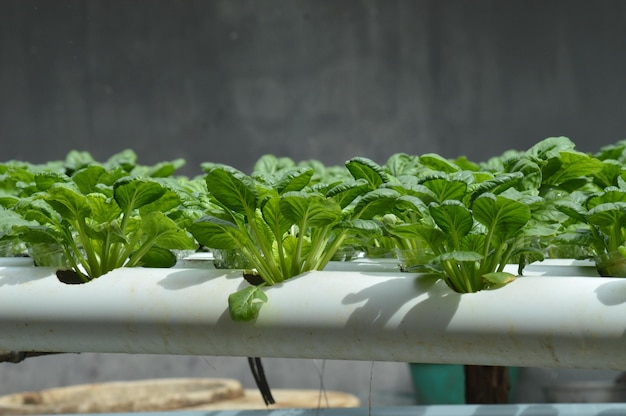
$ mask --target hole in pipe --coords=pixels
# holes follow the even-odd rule
[[[57,279],[61,282],[65,284],[81,284],[85,283],[81,278],[74,270],[68,269],[60,269],[56,271]]]

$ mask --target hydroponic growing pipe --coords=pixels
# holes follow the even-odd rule
[[[29,351],[134,353],[317,358],[359,360],[613,369],[624,369],[626,361],[626,279],[575,277],[581,272],[575,267],[536,266],[529,274],[500,289],[470,294],[456,294],[441,281],[415,274],[373,271],[328,271],[308,273],[266,290],[269,300],[254,323],[233,322],[227,308],[227,296],[245,285],[240,271],[207,270],[201,267],[165,269],[124,268],[116,270],[87,284],[67,285],[57,281],[53,269],[32,267],[0,267],[0,350]]]

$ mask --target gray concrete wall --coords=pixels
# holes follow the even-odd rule
[[[0,5],[0,134],[4,157],[41,161],[64,157],[69,149],[89,150],[99,159],[130,146],[148,163],[179,156],[188,160],[188,173],[196,173],[202,161],[226,162],[248,171],[256,157],[268,152],[300,159],[317,158],[329,164],[339,164],[359,154],[383,161],[394,152],[438,152],[451,158],[462,154],[481,160],[510,148],[525,148],[550,135],[568,135],[586,152],[625,137],[623,117],[626,63],[623,40],[626,36],[626,3],[618,1],[535,0],[525,1],[344,1],[316,0],[132,1],[112,0],[63,1],[4,0]]]
[[[264,152],[300,159],[315,158],[332,165],[358,155],[383,161],[394,152],[422,153],[437,152],[450,158],[463,154],[480,161],[511,148],[526,148],[547,136],[568,135],[586,152],[625,137],[626,63],[626,3],[618,1],[538,0],[443,1],[287,0],[147,1],[112,0],[60,1],[6,0],[0,2],[0,136],[3,160],[15,158],[37,162],[63,158],[70,149],[88,150],[99,160],[127,147],[136,150],[144,164],[183,156],[189,163],[184,173],[197,174],[202,161],[223,162],[247,171]],[[77,356],[39,357],[18,365],[0,364],[0,393],[111,379],[175,376],[227,376],[252,384],[244,359],[225,358],[120,356],[84,354]],[[267,372],[276,387],[318,388],[317,367],[307,360],[271,360]],[[326,369],[325,386],[368,396],[371,363],[331,362]],[[410,390],[408,371],[402,363],[376,363],[372,390],[381,397],[391,392],[400,396]],[[561,377],[559,373],[536,369],[524,372],[522,401],[541,401],[541,384]],[[614,373],[593,373],[592,377],[613,377]]]

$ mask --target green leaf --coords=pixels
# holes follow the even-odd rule
[[[603,166],[600,172],[594,173],[594,183],[603,189],[610,186],[616,186],[618,179],[623,172],[624,168],[623,164],[615,160],[608,159],[603,161]]]
[[[473,201],[480,196],[486,193],[498,194],[503,192],[509,188],[514,186],[522,180],[525,175],[521,172],[513,172],[507,173],[499,174],[488,180],[478,183],[471,191],[471,201]]]
[[[544,171],[544,176],[543,180],[545,184],[557,185],[564,184],[574,179],[585,178],[602,171],[603,167],[602,161],[583,153],[572,151],[564,151],[559,153],[559,168],[549,172]]]
[[[382,225],[380,222],[373,220],[368,220],[356,219],[354,220],[350,220],[342,221],[336,225],[336,228],[341,229],[347,229],[352,230],[362,235],[373,237],[383,236],[383,230]]]
[[[596,206],[589,211],[587,218],[588,222],[601,228],[608,227],[626,227],[626,202],[615,202],[613,203],[604,203]]]
[[[250,286],[229,295],[228,300],[230,315],[234,321],[251,321],[256,319],[263,304],[268,301],[268,297],[260,287],[254,286]]]
[[[607,187],[603,193],[590,196],[587,201],[586,204],[587,209],[591,209],[600,204],[607,203],[626,202],[626,190],[620,189],[616,187]]]
[[[586,230],[581,229],[574,232],[567,232],[558,234],[552,242],[560,246],[569,246],[590,247],[593,243],[595,237],[591,230],[585,229]]]
[[[485,234],[470,233],[463,238],[461,242],[461,250],[464,251],[477,252],[481,253],[484,252],[486,238]]]
[[[435,204],[431,204],[429,208],[432,216],[437,225],[441,228],[443,232],[449,234],[453,241],[458,241],[472,230],[474,224],[471,212],[459,201],[452,200],[448,200],[439,205]]]
[[[240,232],[236,224],[213,216],[205,216],[190,225],[189,230],[196,240],[201,244],[209,248],[222,249],[235,249],[241,247],[249,237]]]
[[[523,203],[500,196],[496,196],[492,194],[484,194],[475,200],[472,208],[475,219],[497,235],[505,238],[515,235],[527,224],[531,217],[531,213],[529,207]]]
[[[422,184],[433,192],[436,196],[436,202],[440,203],[446,200],[462,200],[466,193],[467,189],[467,186],[466,182],[440,178],[442,179],[434,179],[423,182]]]
[[[172,267],[176,264],[177,260],[176,255],[169,250],[164,248],[153,246],[146,253],[141,256],[141,259],[138,264],[142,267],[157,268],[168,268]],[[134,254],[131,254],[130,259],[131,262],[134,262]]]
[[[377,215],[381,215],[391,212],[395,206],[396,201],[401,195],[395,190],[383,188],[380,188],[369,192],[362,197],[357,203],[354,209],[354,218],[366,219],[370,219]]]
[[[281,170],[290,168],[296,165],[295,164],[294,161],[287,157],[279,158],[271,154],[267,154],[260,157],[255,164],[253,168],[254,174],[266,174],[272,176]]]
[[[470,171],[478,171],[481,167],[476,163],[469,160],[465,156],[461,156],[453,160],[453,163],[461,169],[463,170]]]
[[[280,198],[280,211],[282,215],[294,224],[305,224],[312,227],[318,227],[328,225],[338,221],[341,211],[340,206],[334,200],[315,193],[300,192],[290,192],[283,194]]]
[[[396,200],[395,211],[402,212],[405,214],[404,216],[417,214],[419,218],[423,217],[429,213],[429,209],[425,202],[421,199],[410,195],[403,195]]]
[[[283,215],[280,209],[280,205],[281,197],[271,197],[263,203],[261,210],[263,218],[274,234],[276,239],[282,239],[283,234],[287,232],[293,223],[293,222]]]
[[[129,174],[120,168],[106,170],[102,165],[91,165],[74,173],[71,179],[83,194],[98,192],[103,193],[108,196],[112,196],[112,191],[114,183],[118,180],[128,175]]]
[[[31,221],[25,220],[22,216],[15,212],[6,209],[0,208],[0,237],[11,233],[14,227],[23,226],[29,227],[30,226],[36,226],[37,224]]]
[[[501,287],[515,280],[516,276],[513,274],[505,272],[490,272],[492,273],[487,273],[482,277],[490,284],[490,288]]]
[[[365,179],[359,179],[354,181],[345,181],[333,187],[327,191],[326,196],[336,200],[342,208],[344,208],[370,190],[370,186]]]
[[[476,252],[472,251],[454,251],[448,252],[442,254],[435,259],[435,261],[447,261],[451,260],[457,262],[474,262],[481,261],[484,257],[480,254]]]
[[[514,163],[510,169],[511,172],[520,172],[524,175],[520,182],[523,189],[539,189],[542,183],[543,178],[542,173],[541,167],[537,163],[537,162],[526,157],[524,157],[519,159]]]
[[[146,175],[152,178],[162,178],[169,177],[175,173],[175,171],[179,169],[185,165],[185,160],[181,158],[178,158],[171,161],[164,162],[160,162],[150,167]]]
[[[164,186],[165,192],[157,199],[149,203],[142,206],[139,210],[142,216],[143,215],[153,211],[158,211],[170,214],[169,213],[173,210],[180,207],[182,201],[179,193],[169,188]]]
[[[461,169],[453,163],[448,160],[437,154],[431,153],[427,153],[420,156],[419,161],[423,165],[428,167],[433,170],[448,173],[458,172]]]
[[[433,202],[439,203],[441,201],[435,192],[430,189],[422,184],[410,184],[405,182],[402,186],[404,190],[400,190],[401,194],[403,192],[422,201],[423,204],[427,205]]]
[[[125,213],[142,207],[161,198],[166,190],[161,184],[155,181],[136,177],[129,177],[118,180],[114,185],[114,198],[120,207]]]
[[[387,169],[393,176],[398,177],[404,175],[414,175],[417,170],[418,157],[409,155],[405,153],[397,153],[389,157],[385,165]]]
[[[163,213],[159,211],[153,211],[141,217],[141,226],[144,233],[148,239],[161,248],[185,250],[186,249],[195,249],[196,245],[194,239],[190,236],[172,220]]]
[[[49,227],[45,226],[19,225],[14,228],[14,233],[20,236],[20,239],[25,242],[32,244],[46,244],[63,243],[63,235]]]
[[[413,239],[421,237],[424,226],[419,223],[397,223],[393,224],[389,223],[385,223],[385,228],[393,235],[400,238],[407,239]]]
[[[314,172],[312,168],[306,168],[300,167],[287,170],[276,184],[276,189],[279,194],[294,191],[300,191],[309,184]]]
[[[103,166],[97,165],[91,165],[78,171],[72,176],[72,180],[78,187],[82,194],[86,194],[94,192],[99,190],[97,186],[102,183],[100,179],[106,172]]]
[[[388,178],[382,167],[375,162],[367,158],[361,157],[355,157],[345,163],[348,170],[355,179],[364,179],[369,185],[371,189],[376,189],[386,182],[388,182]]]
[[[37,172],[34,176],[34,181],[38,190],[42,191],[46,191],[54,185],[58,183],[66,183],[70,180],[68,176],[55,172],[45,171]]]
[[[15,196],[7,195],[0,195],[0,206],[6,208],[10,208],[14,206],[20,202],[21,198]]]
[[[120,168],[127,172],[131,172],[137,165],[137,155],[133,150],[129,149],[124,150],[111,156],[104,164],[106,169],[113,169]]]
[[[90,216],[96,223],[110,223],[120,218],[121,211],[116,202],[110,198],[108,198],[104,195],[99,193],[91,193],[85,196],[90,209]]]
[[[526,153],[530,157],[537,161],[543,161],[560,156],[560,152],[575,149],[575,145],[569,138],[562,136],[558,137],[550,137],[543,140],[531,147]]]
[[[72,150],[66,156],[64,165],[65,165],[66,172],[70,175],[74,172],[87,166],[95,163],[95,161],[89,152]]]
[[[611,160],[622,162],[625,160],[626,150],[626,140],[621,140],[615,143],[601,147],[600,149],[594,156],[599,159],[604,161]]]
[[[86,197],[73,189],[69,184],[58,183],[49,189],[45,198],[46,202],[52,206],[63,218],[71,220],[89,217],[91,213],[90,207]]]
[[[579,204],[575,202],[568,200],[560,200],[555,202],[554,207],[565,214],[572,218],[576,221],[582,223],[587,223],[587,213],[586,209]]]
[[[397,224],[388,228],[389,233],[400,238],[411,240],[421,240],[430,246],[433,252],[440,253],[447,236],[440,229],[418,223],[405,223],[403,224]]]
[[[25,219],[31,221],[35,221],[41,224],[46,224],[51,223],[55,224],[59,223],[60,219],[59,213],[55,211],[53,207],[44,200],[37,197],[25,197],[27,198],[22,198],[12,207],[14,211],[19,213]]]
[[[262,213],[258,210],[254,212],[254,216],[246,219],[249,221],[248,225],[254,224],[256,229],[256,233],[250,233],[251,229],[247,225],[245,229],[249,232],[248,240],[251,244],[255,244],[258,248],[261,245],[265,245],[266,247],[270,247],[275,239],[274,233],[273,232],[263,218]]]
[[[227,208],[238,213],[252,212],[256,209],[257,195],[255,185],[253,180],[234,168],[224,167],[218,167],[209,171],[205,178],[208,190],[213,197]]]

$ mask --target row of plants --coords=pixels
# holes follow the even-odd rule
[[[436,154],[413,155],[398,153],[381,163],[362,157],[351,158],[342,166],[328,166],[313,160],[299,162],[267,154],[259,159],[249,175],[231,166],[207,162],[201,165],[204,174],[193,178],[176,174],[185,161],[175,160],[148,166],[139,164],[135,152],[126,150],[101,163],[88,153],[71,151],[64,160],[39,165],[13,160],[0,164],[0,237],[10,254],[37,256],[42,250],[60,253],[61,268],[85,283],[119,267],[170,267],[176,264],[178,251],[213,249],[220,266],[241,268],[250,285],[229,297],[231,316],[238,320],[253,320],[267,299],[264,289],[310,270],[322,270],[334,257],[359,252],[367,256],[398,255],[404,270],[432,273],[444,280],[453,290],[464,293],[502,286],[522,274],[525,265],[549,257],[586,258],[597,260],[601,275],[623,275],[626,258],[626,140],[607,146],[592,154],[576,151],[574,142],[564,137],[551,137],[524,151],[510,151],[480,163],[461,158],[451,160]],[[506,264],[519,264],[518,275],[503,271]]]

